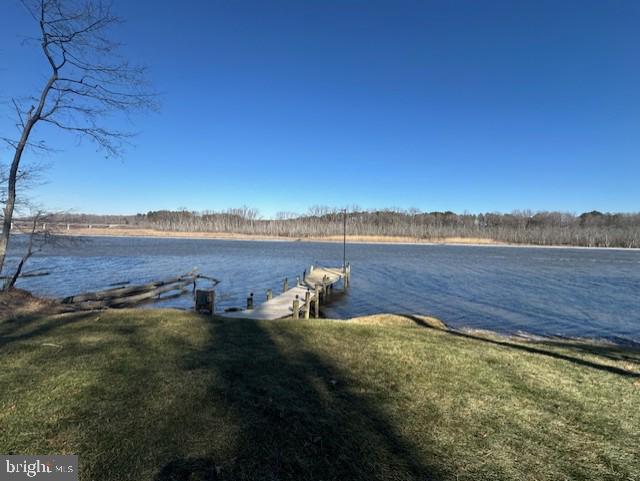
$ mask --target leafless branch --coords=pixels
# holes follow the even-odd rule
[[[23,119],[21,110],[17,103],[15,99],[12,98],[12,102],[15,108],[19,121],[19,125],[23,128],[25,127],[25,124]]]

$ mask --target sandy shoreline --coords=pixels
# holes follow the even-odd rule
[[[59,234],[64,235],[82,237],[120,237],[163,238],[225,240],[257,241],[294,242],[313,242],[340,243],[344,240],[341,236],[309,237],[285,237],[212,232],[184,232],[137,228],[121,228],[93,227],[58,231]],[[404,245],[443,245],[485,247],[545,248],[582,249],[611,250],[640,250],[636,248],[571,246],[561,245],[513,244],[483,238],[465,238],[455,237],[436,239],[418,239],[410,237],[394,236],[363,236],[347,235],[347,242],[351,244],[381,244]]]

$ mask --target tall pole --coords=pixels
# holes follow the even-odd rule
[[[346,223],[347,211],[346,207],[343,211],[343,269],[346,273]]]

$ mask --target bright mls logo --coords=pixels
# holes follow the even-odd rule
[[[49,481],[78,481],[78,457],[75,455],[52,455],[32,456],[10,455],[0,455],[0,481],[46,480]]]

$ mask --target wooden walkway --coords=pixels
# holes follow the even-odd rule
[[[289,317],[298,318],[318,317],[320,303],[326,302],[328,294],[339,281],[343,281],[345,286],[348,287],[350,275],[350,269],[348,265],[345,272],[342,267],[337,268],[317,267],[312,266],[302,280],[297,282],[295,286],[287,289],[283,292],[252,309],[248,309],[220,314],[225,317],[261,320],[275,320]]]

